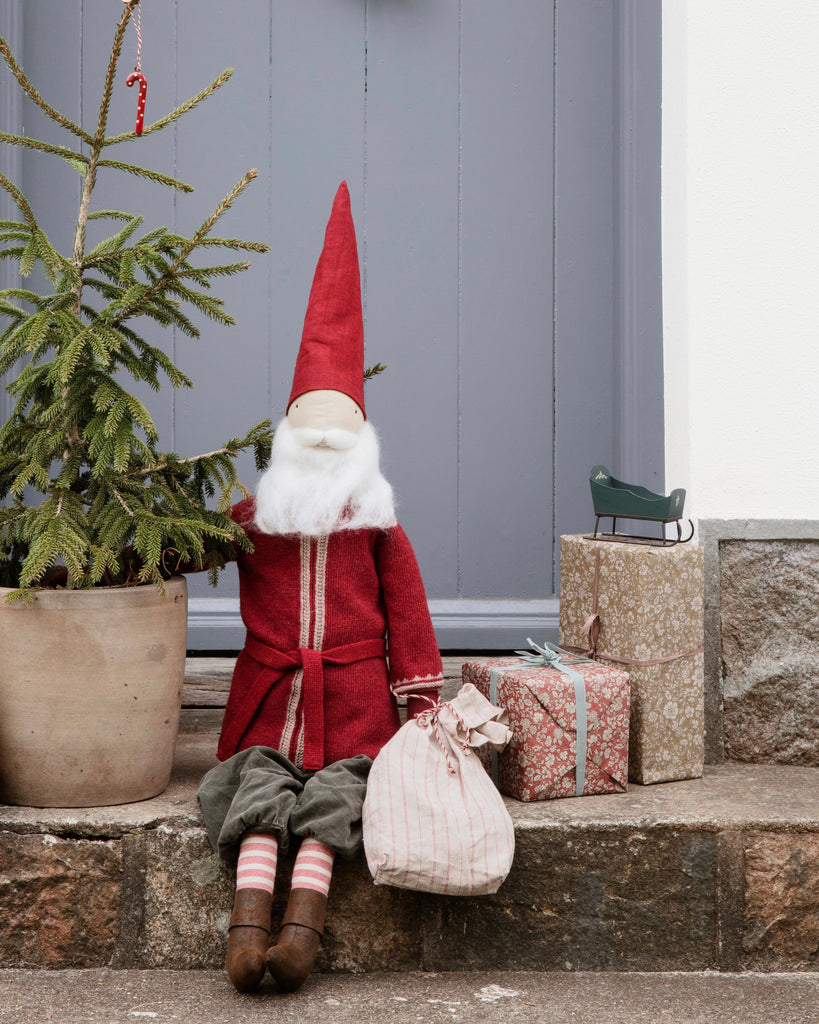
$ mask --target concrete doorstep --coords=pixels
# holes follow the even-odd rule
[[[252,996],[237,994],[220,971],[101,971],[0,971],[0,1024],[139,1024],[271,1024],[301,1024],[306,1021],[324,1024],[499,1024],[749,1024],[812,1024],[819,1021],[819,974],[655,974],[504,972],[422,974],[314,975],[300,992],[286,996],[275,992],[271,983]]]

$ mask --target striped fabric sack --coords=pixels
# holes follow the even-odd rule
[[[510,871],[514,852],[514,833],[511,817],[476,752],[479,747],[503,748],[511,737],[506,711],[493,706],[472,684],[466,684],[453,700],[434,706],[406,723],[380,751],[371,768],[363,811],[364,843],[368,866],[376,884],[453,895],[495,893]]]

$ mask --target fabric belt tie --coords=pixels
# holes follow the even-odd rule
[[[304,723],[303,769],[308,772],[324,767],[324,664],[348,665],[359,661],[387,656],[385,639],[364,640],[330,649],[317,651],[307,648],[299,648],[285,653],[248,635],[244,649],[249,656],[262,664],[283,674],[303,668],[303,691],[302,704]],[[231,735],[236,734],[236,746],[273,685],[279,680],[261,679],[252,686],[245,702],[247,710],[240,720],[232,724]]]
[[[575,664],[589,663],[591,659],[577,656],[548,642],[542,648],[527,637],[527,642],[533,650],[515,652],[525,664],[515,666],[501,666],[490,671],[490,704],[497,706],[498,698],[498,672],[516,671],[533,667],[551,667],[568,676],[573,683],[575,691],[576,725],[576,746],[575,763],[576,777],[575,796],[582,796],[585,786],[585,774],[588,740],[588,714],[585,682],[581,674],[570,667]],[[491,750],[493,780],[498,784],[497,751]]]
[[[603,542],[597,541],[593,586],[592,611],[584,623],[582,631],[587,638],[587,648],[575,647],[567,645],[566,649],[573,653],[583,654],[593,660],[597,658],[597,647],[601,626],[601,622],[598,610],[601,556],[603,548]],[[644,667],[660,665],[684,658],[702,654],[705,649],[702,646],[682,653],[651,659],[642,659],[625,658],[602,652],[599,657],[605,661],[637,667]]]

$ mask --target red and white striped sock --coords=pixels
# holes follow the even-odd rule
[[[272,894],[274,890],[278,852],[278,843],[274,834],[258,833],[249,833],[244,836],[241,842],[237,870],[236,890],[250,888],[263,890]]]
[[[295,861],[292,876],[291,889],[310,889],[328,896],[335,854],[333,850],[314,839],[307,838],[303,840]]]

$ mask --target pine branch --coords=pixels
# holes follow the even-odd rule
[[[55,249],[43,231],[39,229],[32,234],[33,249],[37,257],[41,262],[52,284],[56,285],[61,275],[67,275],[73,279],[77,277],[74,266]]]
[[[25,250],[23,246],[14,247],[3,249],[0,253],[0,260],[9,259],[13,259],[19,261],[22,257]]]
[[[19,229],[13,230],[0,230],[0,242],[22,242],[26,241],[30,238],[31,232],[24,224]]]
[[[48,306],[48,300],[37,293],[26,289],[16,288],[9,288],[0,291],[0,299],[11,298],[16,298],[30,303],[41,309]],[[0,304],[0,312],[9,313],[13,310],[20,313],[24,313],[27,311],[19,310],[15,307],[5,308],[5,303]]]
[[[180,265],[191,251],[199,244],[201,239],[205,238],[220,219],[232,206],[234,201],[244,192],[251,182],[258,177],[257,169],[250,169],[225,197],[192,237],[189,248],[177,262],[176,266]],[[269,251],[267,246],[264,251]]]
[[[150,305],[146,306],[142,315],[149,317],[165,327],[174,326],[191,339],[198,339],[201,335],[199,328],[180,310],[174,300],[167,299],[157,296],[152,301]]]
[[[54,145],[25,136],[21,136],[0,131],[0,141],[10,145],[53,154],[59,156],[73,165],[77,163],[81,163],[83,173],[88,161],[88,157],[81,153],[62,146]]]
[[[38,226],[33,213],[25,197],[20,189],[3,174],[0,171],[0,184],[11,196],[32,231],[36,231]]]
[[[52,318],[52,312],[47,309],[27,316],[6,335],[4,335],[3,350],[0,356],[0,374],[6,373],[25,352],[36,353],[41,341],[51,326]]]
[[[227,68],[206,88],[161,119],[143,128],[142,136],[158,131],[179,119],[188,111],[193,109],[215,92],[230,79],[233,73],[233,68]],[[134,132],[128,132],[104,139],[105,146],[140,137]]]
[[[151,366],[156,366],[164,372],[175,389],[193,387],[193,381],[176,366],[163,350],[149,344],[128,327],[121,325],[118,330],[139,350],[141,358],[149,360]]]
[[[246,261],[236,263],[212,266],[200,268],[192,267],[181,269],[176,276],[183,278],[190,278],[201,287],[210,288],[209,277],[231,276],[249,269],[251,264]]]
[[[241,441],[235,439],[219,449],[193,457],[173,459],[173,468],[191,467],[206,460],[210,460],[222,455],[234,456],[243,448],[248,446],[252,443],[247,440]],[[158,475],[169,469],[172,465],[167,458],[163,461],[128,474],[132,478],[139,478]],[[271,421],[265,420],[256,425],[248,434],[248,438],[256,433],[269,432],[271,427]]]
[[[157,294],[165,289],[181,266],[185,263],[191,252],[198,247],[216,223],[231,207],[234,201],[259,174],[255,169],[250,169],[220,203],[213,212],[199,228],[190,239],[186,239],[182,250],[166,273],[134,303],[124,310],[116,320],[120,321],[135,315]],[[266,246],[263,251],[269,251]]]
[[[387,366],[379,362],[365,369],[364,374],[364,380],[367,381],[376,376],[386,371]]]
[[[116,234],[98,243],[87,255],[85,266],[88,266],[90,261],[113,252],[118,252],[143,222],[144,218],[140,215],[136,215],[129,218],[129,222]]]
[[[7,65],[25,92],[46,115],[89,145],[93,144],[93,139],[80,126],[76,125],[45,101],[31,84],[16,61],[6,40],[0,36],[0,51]]]
[[[128,0],[124,8],[116,29],[106,73],[101,102],[97,128],[94,139],[89,144],[99,152],[105,145],[105,134],[116,69],[121,55],[122,45],[126,29],[131,17],[132,9],[139,0]]]
[[[98,211],[90,212],[88,219],[91,220],[108,218],[122,220],[130,220],[135,215],[119,211],[109,210],[100,210]]]
[[[113,168],[178,190],[185,193],[190,193],[194,191],[193,186],[179,180],[133,164],[104,159],[98,161],[97,166]]]
[[[213,237],[206,237],[199,240],[197,247],[219,247],[237,250],[251,251],[264,254],[271,250],[266,243],[252,242],[229,238]]]

